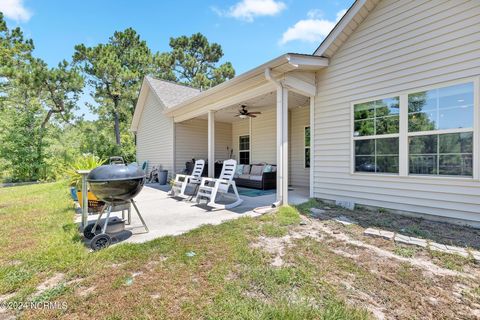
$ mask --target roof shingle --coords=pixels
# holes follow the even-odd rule
[[[157,79],[150,76],[146,76],[146,80],[148,81],[156,95],[160,98],[166,108],[170,108],[197,95],[201,92],[199,89],[194,88],[168,81]]]

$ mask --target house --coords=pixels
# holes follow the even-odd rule
[[[361,205],[381,207],[480,226],[480,5],[480,1],[374,0],[357,0],[313,54],[285,54],[217,86],[202,92],[150,78],[145,78],[131,127],[137,136],[138,160],[162,165],[171,172],[180,171],[191,157],[209,159],[209,174],[213,175],[214,161],[231,158],[251,163],[265,162],[277,164],[277,201],[288,203],[288,186],[307,186],[311,197]],[[243,104],[251,111],[262,112],[256,118],[240,119],[234,116]],[[172,99],[169,92],[178,90]]]

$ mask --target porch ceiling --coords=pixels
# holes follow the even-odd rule
[[[274,108],[276,103],[276,92],[270,92],[265,94],[246,100],[240,103],[231,105],[220,110],[215,113],[215,120],[218,122],[223,122],[230,123],[238,121],[243,121],[245,120],[235,117],[241,105],[246,105],[249,111],[259,111],[261,112],[267,108]],[[289,92],[289,109],[300,107],[309,106],[309,97],[304,96],[295,92]],[[207,119],[207,115],[205,114],[198,117],[198,119]]]

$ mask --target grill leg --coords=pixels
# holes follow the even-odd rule
[[[149,230],[146,224],[137,207],[136,204],[132,198],[131,200],[130,200],[135,209],[135,210],[141,221],[147,233],[148,231],[149,233]]]
[[[97,226],[100,222],[101,218],[103,215],[105,211],[105,210],[107,206],[107,210],[110,210],[110,205],[105,205],[102,209],[93,227],[93,229],[92,229],[95,234],[95,231],[97,227]]]
[[[109,218],[111,213],[112,207],[112,205],[109,205],[107,212],[106,219],[102,230],[102,234],[105,234],[106,233],[107,225],[108,227]]]

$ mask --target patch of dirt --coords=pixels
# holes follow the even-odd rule
[[[282,267],[285,263],[283,257],[285,253],[286,248],[292,245],[293,240],[301,239],[309,237],[318,241],[322,238],[318,230],[307,226],[310,224],[306,223],[308,224],[300,226],[297,228],[291,228],[288,234],[282,237],[268,237],[262,236],[258,238],[257,242],[252,243],[250,247],[259,249],[258,248],[262,249],[272,255],[273,257],[271,265],[275,267]]]
[[[332,220],[337,218],[343,216],[353,221],[360,226],[364,228],[372,227],[399,233],[404,235],[427,239],[436,242],[448,245],[463,247],[470,247],[476,249],[480,249],[480,229],[443,222],[434,221],[416,217],[405,216],[390,212],[384,209],[375,210],[371,210],[361,207],[351,211],[340,207],[332,206],[323,206],[324,212],[315,216],[322,220]]]
[[[96,287],[94,286],[90,287],[79,287],[75,292],[78,296],[85,297],[95,292]]]
[[[40,294],[52,288],[53,288],[65,280],[65,274],[61,273],[57,273],[43,282],[37,286],[36,291],[37,289],[36,295]]]
[[[480,298],[478,294],[480,279],[480,269],[473,265],[463,270],[452,270],[435,264],[434,258],[424,249],[419,248],[419,253],[411,257],[399,256],[393,252],[395,245],[393,241],[362,236],[363,228],[353,225],[347,226],[331,221],[309,219],[298,226],[290,227],[287,235],[282,237],[260,237],[250,246],[264,250],[272,256],[271,266],[283,267],[295,256],[309,257],[309,251],[301,252],[303,246],[297,246],[296,239],[312,238],[333,255],[354,263],[349,267],[341,263],[338,267],[327,255],[311,262],[322,272],[322,279],[338,288],[349,304],[367,309],[376,319],[394,319],[413,318],[430,319],[447,318],[480,319]],[[267,297],[258,296],[257,291],[253,288],[246,293],[257,299],[263,300]],[[351,270],[347,268],[358,268],[360,271]]]

